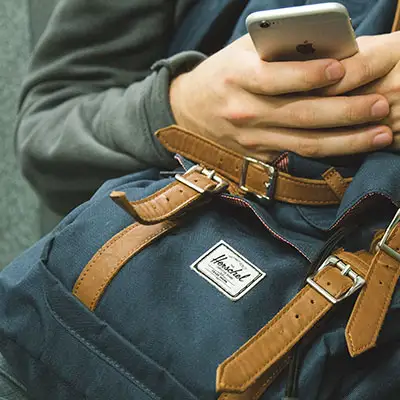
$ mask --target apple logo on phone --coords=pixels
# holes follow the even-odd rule
[[[296,46],[296,51],[304,55],[310,55],[314,53],[315,53],[316,49],[314,48],[313,44],[308,42],[309,41],[305,41],[305,42]]]

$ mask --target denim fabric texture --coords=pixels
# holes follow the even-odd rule
[[[18,258],[0,274],[0,350],[9,364],[0,363],[0,376],[11,387],[10,392],[0,391],[5,400],[22,400],[24,385],[32,398],[43,400],[97,400],[124,399],[215,400],[215,375],[217,366],[259,330],[297,293],[310,265],[336,227],[346,224],[358,224],[354,234],[342,244],[349,250],[367,249],[376,230],[387,226],[400,202],[400,156],[387,152],[378,152],[359,158],[311,161],[289,153],[290,174],[318,179],[333,164],[346,176],[355,176],[339,207],[296,206],[276,202],[266,205],[249,198],[241,199],[225,194],[215,197],[210,203],[188,214],[179,227],[146,248],[129,261],[111,282],[95,311],[91,312],[72,295],[72,287],[84,267],[96,252],[109,239],[134,221],[109,199],[111,190],[125,191],[130,200],[143,199],[171,182],[172,178],[164,179],[155,168],[106,182],[93,198],[69,214],[55,230]],[[348,355],[343,332],[356,297],[339,305],[306,354],[300,373],[300,400],[351,400],[398,399],[400,391],[398,371],[400,363],[399,334],[400,293],[397,289],[376,348],[354,360]],[[190,265],[222,239],[266,274],[265,278],[239,301],[232,302],[191,269]],[[394,1],[352,1],[343,2],[350,9],[358,34],[388,32]],[[197,21],[209,20],[210,11],[204,5],[205,18],[200,18],[201,7],[194,10],[188,23],[198,35],[180,36],[171,47],[171,53],[197,46],[204,32],[195,30]],[[284,373],[266,392],[262,399],[282,400],[285,381]],[[245,12],[280,6],[285,2],[252,0]],[[243,33],[243,18],[233,30],[232,39]],[[228,2],[212,2],[216,14],[221,13]],[[301,5],[304,1],[286,1],[284,5]],[[187,169],[192,163],[181,158]]]

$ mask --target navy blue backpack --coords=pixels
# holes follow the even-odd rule
[[[400,204],[400,156],[387,152],[377,152],[333,168],[327,160],[308,160],[292,154],[284,154],[271,165],[242,156],[177,127],[169,127],[156,134],[164,146],[177,155],[181,168],[168,173],[152,169],[106,182],[90,200],[73,211],[49,234],[0,272],[0,351],[35,400],[255,400],[260,399],[351,400],[400,399],[400,293],[398,285],[400,270],[400,238],[397,208]],[[197,48],[208,54],[214,51],[203,38],[210,26],[195,25],[198,9],[193,9],[171,47],[171,55],[185,48]],[[229,1],[217,2],[208,2],[217,16]],[[243,10],[246,2],[237,2]]]
[[[400,271],[398,216],[387,230],[400,194],[392,177],[400,172],[399,156],[381,153],[371,154],[351,180],[332,167],[315,179],[300,177],[305,160],[293,155],[287,161],[269,165],[241,156],[177,127],[171,127],[158,132],[159,139],[166,147],[183,155],[178,157],[183,169],[167,177],[152,169],[108,182],[87,202],[68,215],[57,228],[17,259],[0,274],[0,350],[34,399],[133,399],[137,400],[158,399],[280,399],[284,397],[306,399],[399,399],[400,331],[399,317],[400,299],[397,283]],[[370,171],[378,164],[388,168],[384,178],[375,180]],[[390,190],[383,196],[375,185],[386,185]],[[312,161],[317,170],[327,170],[322,162]],[[336,185],[338,181],[347,189],[343,195]]]

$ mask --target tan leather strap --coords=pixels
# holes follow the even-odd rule
[[[346,339],[350,354],[354,357],[366,351],[375,346],[380,331],[391,302],[395,288],[400,276],[400,262],[382,250],[379,250],[374,257],[370,268],[366,277],[366,284],[358,298],[354,307],[346,328]],[[393,231],[386,242],[389,247],[398,252],[400,251],[400,224]]]
[[[236,352],[219,366],[217,372],[217,390],[221,392],[244,392],[249,388],[278,361],[290,351],[293,347],[334,305],[329,300],[309,285],[308,285],[298,293],[294,299],[290,302],[265,326],[253,337]],[[319,286],[335,297],[339,297],[345,293],[352,287],[353,283],[349,277],[343,275],[339,269],[334,266],[328,266],[316,275],[314,280]],[[365,276],[365,261],[358,262],[355,256],[351,268],[361,276]],[[342,253],[338,253],[340,259]]]
[[[290,357],[285,357],[276,364],[276,365],[264,374],[257,382],[244,392],[240,393],[227,392],[223,393],[219,396],[218,400],[258,400],[276,379],[287,366],[292,358]]]
[[[392,32],[394,32],[400,30],[400,0],[398,0],[397,3],[397,7],[395,15],[394,20],[392,27]]]
[[[333,167],[331,167],[323,174],[322,175],[324,179],[340,201],[342,199],[349,185],[336,169]]]
[[[185,157],[210,169],[214,170],[239,188],[243,186],[250,192],[260,196],[271,194],[274,199],[287,203],[317,206],[339,204],[340,200],[325,180],[318,180],[294,177],[286,173],[279,171],[272,172],[270,167],[254,160],[250,160],[237,153],[194,133],[174,125],[157,131],[156,136],[169,151],[180,154]],[[351,178],[345,178],[344,181],[347,185],[351,182]]]
[[[138,201],[129,201],[124,192],[112,192],[110,196],[115,203],[142,224],[154,224],[168,219],[177,215],[200,200],[204,201],[208,199],[205,195],[221,190],[228,185],[213,174],[207,175],[201,172],[205,169],[197,167],[178,177],[182,181],[175,181],[148,197]]]
[[[128,261],[132,257],[162,235],[177,225],[169,220],[155,225],[150,225],[132,224],[109,240],[93,257],[83,270],[75,283],[73,290],[73,294],[93,312],[99,301],[105,290],[115,276]]]

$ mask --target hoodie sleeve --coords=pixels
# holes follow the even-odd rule
[[[64,214],[80,203],[87,200],[105,180],[150,167],[170,168],[175,165],[172,155],[165,150],[153,135],[157,129],[174,123],[169,101],[169,84],[172,77],[193,67],[204,59],[205,55],[195,52],[184,52],[167,59],[168,47],[173,35],[175,20],[175,1],[155,0],[60,0],[44,33],[33,54],[26,80],[23,84],[16,131],[16,145],[19,161],[24,174],[41,197],[53,211]]]

